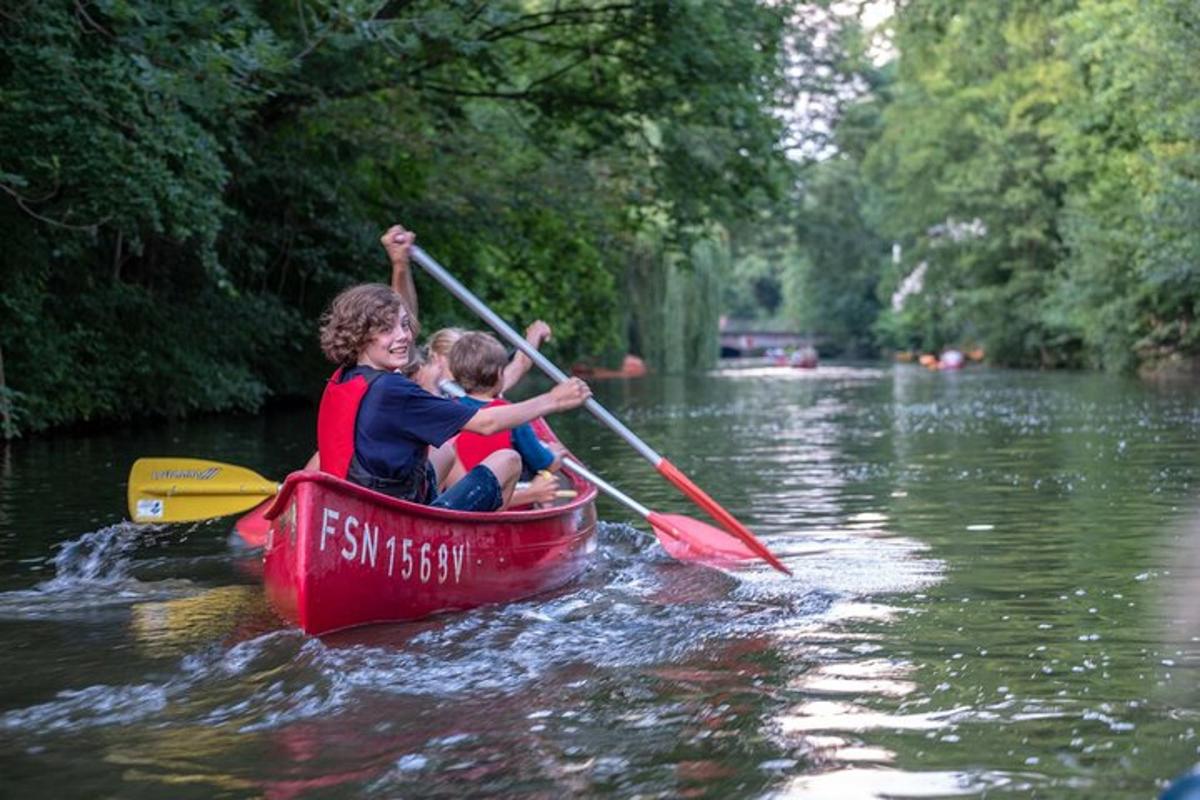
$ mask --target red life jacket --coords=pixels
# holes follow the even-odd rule
[[[513,448],[512,431],[506,430],[488,435],[477,434],[465,430],[460,432],[455,440],[455,448],[457,455],[465,470],[469,471],[480,463],[489,455],[499,450]],[[501,398],[495,398],[483,408],[488,408],[509,405],[509,402]]]
[[[346,381],[341,381],[342,369],[338,368],[328,381],[323,393],[319,408],[317,424],[318,450],[321,470],[342,479],[347,479],[354,452],[355,433],[357,416],[360,405],[370,386],[370,382],[362,375],[357,375]]]
[[[388,373],[370,369],[343,381],[343,369],[338,369],[328,381],[319,406],[317,426],[320,467],[322,471],[381,493],[413,502],[428,503],[436,492],[436,473],[428,460],[423,460],[423,467],[401,477],[383,477],[372,474],[357,455],[355,445],[358,416],[364,398],[375,381]]]

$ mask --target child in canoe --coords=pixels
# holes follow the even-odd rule
[[[487,434],[464,431],[453,441],[457,460],[451,474],[467,473],[494,453],[514,449],[521,457],[523,474],[534,479],[528,488],[517,490],[519,495],[513,498],[513,505],[553,501],[559,483],[546,473],[557,470],[565,450],[559,446],[548,446],[537,437],[531,425],[527,423],[508,430]],[[513,405],[500,396],[505,384],[505,371],[509,364],[506,350],[492,335],[480,332],[470,332],[462,335],[450,351],[448,365],[453,378],[466,394],[458,402],[477,409],[505,408]]]
[[[449,365],[449,354],[453,347],[467,331],[461,327],[442,328],[430,336],[423,347],[418,348],[405,373],[429,391],[451,397],[462,396],[461,387],[454,383],[453,375]],[[532,360],[519,350],[503,369],[503,391],[507,391],[517,384],[532,367]],[[525,339],[536,349],[540,349],[541,344],[551,338],[551,328],[543,320],[537,320],[526,329]]]
[[[464,477],[439,495],[437,488],[454,462],[453,448],[446,443],[461,431],[488,436],[506,431],[544,415],[579,407],[592,395],[586,384],[576,378],[528,401],[483,409],[432,395],[399,372],[410,360],[415,324],[404,298],[390,287],[366,283],[339,293],[324,317],[321,332],[321,349],[338,367],[326,387],[318,412],[318,447],[321,470],[404,500],[461,510],[480,511],[498,510],[509,501],[521,471],[521,457],[512,449],[497,449],[471,468]]]

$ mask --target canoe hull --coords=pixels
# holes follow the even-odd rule
[[[411,620],[438,613],[521,599],[561,586],[582,573],[595,546],[595,487],[578,482],[579,496],[567,505],[550,509],[483,514],[448,511],[396,500],[316,471],[292,473],[265,515],[270,523],[264,550],[264,580],[268,598],[279,614],[312,635],[365,624]]]

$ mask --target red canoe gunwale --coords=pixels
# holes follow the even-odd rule
[[[594,547],[596,487],[567,472],[579,495],[564,504],[548,508],[498,512],[467,512],[442,509],[396,499],[317,471],[300,471],[290,474],[264,516],[270,523],[264,554],[264,582],[269,600],[280,615],[315,636],[363,624],[412,620],[445,611],[466,610],[480,605],[518,600],[562,586],[587,568]]]

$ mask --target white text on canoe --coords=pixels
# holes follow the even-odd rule
[[[339,510],[323,507],[318,551],[339,547],[338,553],[344,560],[387,571],[388,577],[397,576],[403,580],[417,580],[424,584],[435,580],[440,584],[451,580],[457,584],[461,579],[463,565],[466,559],[466,544],[450,545],[443,543],[436,546],[431,542],[418,543],[411,539],[390,535],[385,538],[381,535],[379,526],[360,521],[352,514],[343,515]]]

